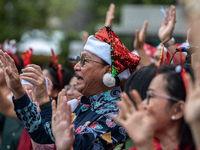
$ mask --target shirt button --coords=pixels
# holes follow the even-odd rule
[[[14,131],[12,134],[12,136],[15,136],[16,135]]]
[[[7,145],[7,149],[10,149],[12,147],[9,145]]]

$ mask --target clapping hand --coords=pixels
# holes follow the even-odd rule
[[[12,92],[14,96],[15,99],[18,99],[25,95],[25,92],[22,86],[20,79],[19,74],[14,61],[7,53],[4,53],[1,49],[0,51],[0,67],[3,68],[6,81],[8,87]]]
[[[21,71],[23,71],[23,74],[20,75],[21,79],[25,80],[29,82],[34,85],[33,88],[33,93],[35,97],[35,99],[40,105],[45,103],[49,101],[49,98],[46,86],[46,83],[45,78],[40,67],[39,66],[34,64],[29,64],[31,65],[27,65],[29,66]]]
[[[142,102],[141,98],[136,90],[133,90],[131,93],[134,100],[136,104],[137,108],[136,108],[127,95],[128,94],[122,93],[121,98],[122,96],[122,101],[118,102],[117,104],[120,108],[120,110],[118,114],[118,117],[114,116],[113,115],[113,119],[117,122],[122,126],[123,126],[130,137],[137,146],[138,148],[141,147],[146,147],[144,146],[148,145],[148,147],[150,142],[153,150],[154,149],[153,140],[154,135],[154,131],[155,119],[153,115],[145,109],[144,105]],[[150,146],[149,149],[151,149]]]
[[[65,96],[65,92],[66,92],[64,89],[59,93],[58,98],[57,109],[55,100],[53,100],[52,105],[52,126],[53,134],[55,138],[56,144],[58,150],[69,150],[73,149],[73,145],[75,137],[74,136],[74,130],[73,132],[74,125],[71,124],[72,119],[71,116],[71,106],[67,104],[67,97]]]

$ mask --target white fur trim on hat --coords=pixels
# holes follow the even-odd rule
[[[110,65],[111,65],[111,58],[110,45],[108,43],[99,41],[99,40],[92,35],[90,36],[89,36],[87,41],[84,47],[84,50],[88,51],[97,56],[105,61]]]

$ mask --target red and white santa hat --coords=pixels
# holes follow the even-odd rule
[[[106,26],[93,35],[90,36],[87,41],[84,47],[84,50],[86,50],[92,53],[108,63],[112,67],[111,72],[109,76],[112,75],[112,77],[118,77],[120,80],[125,79],[127,79],[130,75],[136,68],[140,60],[140,57],[130,52],[124,45],[120,40],[118,36],[107,26]],[[109,79],[105,79],[106,81],[104,82],[105,86],[107,81]],[[113,78],[109,78],[113,81]]]

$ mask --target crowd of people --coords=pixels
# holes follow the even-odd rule
[[[187,38],[184,43],[177,44],[172,36],[176,21],[176,8],[172,4],[170,11],[166,10],[166,15],[158,32],[158,36],[161,42],[157,48],[145,43],[148,21],[144,21],[142,28],[135,31],[135,39],[133,43],[133,47],[134,51],[129,51],[114,32],[112,28],[114,17],[115,4],[111,4],[106,14],[105,26],[93,35],[84,34],[83,42],[84,44],[83,50],[80,55],[76,57],[76,63],[74,67],[74,75],[66,68],[60,64],[55,54],[52,49],[52,59],[49,66],[42,70],[41,67],[35,64],[31,64],[30,59],[32,51],[26,53],[22,58],[8,50],[0,50],[0,121],[2,133],[1,138],[1,150],[7,149],[28,150],[78,150],[80,149],[85,150],[89,149],[96,150],[138,150],[200,150],[200,131],[199,127],[200,123],[200,67],[198,47],[200,47],[198,40],[200,33],[199,27],[200,23],[200,0],[190,2],[185,0],[180,2],[185,11],[189,24]],[[193,52],[182,53],[182,49],[189,49],[195,46],[197,50]]]

